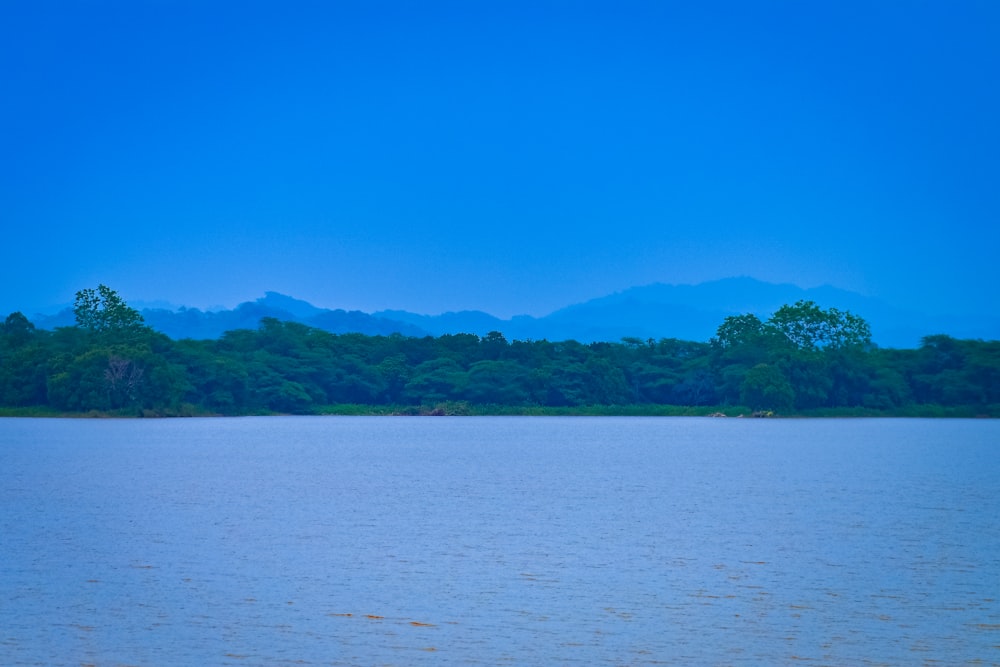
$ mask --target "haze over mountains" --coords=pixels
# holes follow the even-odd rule
[[[989,309],[960,317],[904,311],[879,300],[829,286],[806,289],[788,284],[772,284],[743,276],[690,285],[653,284],[637,287],[563,308],[543,317],[519,316],[504,320],[480,311],[451,312],[429,316],[395,309],[370,313],[319,308],[299,299],[273,292],[229,310],[210,311],[182,308],[147,307],[137,304],[147,324],[173,338],[216,338],[229,329],[256,328],[263,317],[294,321],[335,333],[418,336],[469,333],[484,335],[491,331],[501,331],[508,339],[559,340],[573,339],[581,342],[618,341],[624,337],[646,339],[673,338],[696,341],[708,341],[726,316],[752,312],[764,320],[779,307],[803,299],[815,301],[820,307],[847,310],[866,319],[872,327],[873,340],[882,347],[909,348],[918,346],[923,335],[943,333],[959,338],[1000,339],[1000,315]],[[37,327],[50,328],[74,324],[71,308],[54,315],[37,315],[32,318]]]

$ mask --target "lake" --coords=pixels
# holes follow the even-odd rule
[[[519,418],[267,417],[159,420],[0,419],[0,665],[543,665],[929,665],[1000,664],[1000,422],[987,420],[773,420],[689,418]]]

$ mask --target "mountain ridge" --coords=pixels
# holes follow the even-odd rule
[[[633,287],[562,308],[542,317],[523,315],[503,319],[477,309],[428,315],[401,310],[384,310],[371,313],[317,307],[306,301],[271,291],[254,301],[242,303],[231,309],[204,311],[194,308],[145,308],[140,311],[149,326],[173,338],[217,338],[230,329],[256,328],[264,317],[298,322],[337,334],[352,333],[417,336],[469,333],[481,335],[500,330],[508,339],[600,341],[614,342],[626,337],[645,339],[675,338],[696,341],[708,341],[726,317],[750,312],[764,319],[780,307],[801,300],[815,301],[820,307],[848,310],[870,322],[874,341],[882,347],[910,348],[918,346],[922,337],[940,332],[958,338],[1000,338],[1000,316],[988,313],[955,317],[936,316],[899,309],[878,299],[827,285],[807,289],[786,283],[770,283],[743,276],[687,285],[656,283]],[[42,329],[74,324],[72,309],[67,308],[54,315],[36,315],[30,319]]]

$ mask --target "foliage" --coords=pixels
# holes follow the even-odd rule
[[[1000,342],[928,336],[917,350],[883,350],[871,345],[868,324],[855,315],[802,302],[780,308],[765,322],[751,314],[726,317],[710,343],[629,338],[617,343],[582,344],[575,341],[509,341],[498,331],[483,337],[467,334],[428,337],[337,335],[292,322],[263,318],[256,329],[232,330],[216,340],[172,340],[144,326],[140,316],[112,290],[103,285],[77,293],[77,326],[37,331],[21,313],[12,313],[0,323],[0,408],[33,415],[60,412],[141,415],[301,413],[390,414],[741,414],[749,411],[810,414],[889,414],[1000,415]]]
[[[775,312],[764,327],[769,332],[781,338],[800,350],[832,349],[867,346],[871,344],[871,332],[868,323],[858,316],[832,308],[825,311],[811,301],[800,300],[793,305],[784,305]]]
[[[139,332],[143,327],[143,318],[138,311],[128,306],[115,291],[100,283],[96,289],[87,288],[76,292],[73,310],[78,327],[96,332]]]
[[[793,405],[795,394],[791,384],[782,372],[775,366],[767,364],[758,364],[747,372],[742,383],[740,392],[742,403],[749,406],[756,411],[780,411],[789,409]]]

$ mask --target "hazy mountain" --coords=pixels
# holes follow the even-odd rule
[[[218,338],[226,331],[238,329],[256,329],[263,318],[270,317],[285,321],[294,321],[334,333],[363,333],[369,335],[387,335],[398,332],[408,336],[426,336],[427,332],[403,322],[396,322],[357,311],[332,310],[315,307],[307,302],[274,292],[267,292],[264,297],[252,302],[245,302],[230,310],[204,311],[194,308],[179,308],[172,310],[161,308],[145,308],[140,311],[147,325],[175,339],[189,338],[200,339]],[[39,327],[49,329],[61,326],[71,326],[75,322],[72,309],[65,309],[54,315],[36,315],[30,319]]]
[[[606,339],[613,333],[632,331],[628,335],[644,338],[674,337],[689,340],[707,341],[726,316],[752,312],[764,320],[784,304],[792,304],[800,300],[810,300],[825,308],[847,310],[866,319],[871,325],[875,342],[884,347],[916,347],[923,336],[934,333],[955,331],[958,337],[984,337],[991,329],[995,337],[1000,332],[996,322],[960,323],[896,309],[879,300],[828,286],[806,289],[789,284],[772,284],[749,278],[730,278],[694,285],[675,285],[655,284],[634,288],[559,310],[546,317],[545,321],[561,323],[563,328],[593,331]]]
[[[424,336],[427,332],[401,322],[395,322],[358,311],[333,310],[318,308],[307,302],[274,292],[267,292],[263,298],[241,304],[234,309],[211,312],[203,312],[196,309],[181,309],[177,311],[153,310],[142,311],[143,316],[149,326],[174,338],[216,338],[226,331],[236,329],[256,329],[261,319],[269,317],[285,321],[293,321],[334,333],[363,333],[369,335],[387,335],[398,332],[410,336]]]
[[[805,299],[815,301],[820,307],[847,310],[866,319],[872,327],[874,341],[884,347],[916,347],[924,335],[944,333],[961,338],[1000,339],[1000,317],[991,311],[971,316],[935,316],[898,309],[877,299],[829,286],[805,289],[789,284],[773,284],[746,277],[730,278],[693,285],[654,284],[632,288],[561,309],[541,318],[521,316],[503,320],[475,311],[448,313],[437,316],[415,315],[401,311],[384,311],[376,315],[411,323],[434,334],[465,332],[482,335],[492,330],[502,331],[508,338],[561,340],[571,338],[582,342],[615,341],[628,336],[642,339],[667,337],[699,341],[708,341],[726,316],[752,312],[764,320],[783,305]]]
[[[263,317],[299,322],[331,332],[416,336],[470,333],[481,335],[500,330],[508,339],[603,341],[619,341],[622,337],[651,338],[674,338],[707,342],[726,316],[752,312],[764,320],[780,307],[804,299],[814,301],[822,307],[848,310],[870,322],[875,342],[884,347],[908,348],[917,346],[923,336],[942,332],[959,338],[1000,339],[1000,315],[990,310],[972,316],[937,316],[900,310],[879,300],[828,286],[806,289],[787,284],[772,284],[749,278],[730,278],[693,285],[655,284],[633,288],[561,309],[543,317],[519,316],[504,320],[480,311],[451,312],[433,316],[393,310],[371,313],[324,309],[286,295],[270,292],[256,301],[243,303],[231,310],[203,311],[196,309],[143,308],[141,312],[148,325],[174,338],[216,338],[229,329],[256,328]],[[74,324],[71,308],[52,315],[37,315],[32,318],[37,327],[50,328]]]
[[[510,330],[511,320],[504,320],[480,311],[449,312],[439,315],[422,315],[399,310],[376,311],[375,316],[412,325],[435,336],[458,333],[476,333],[481,335],[494,331],[502,331],[506,334]]]

